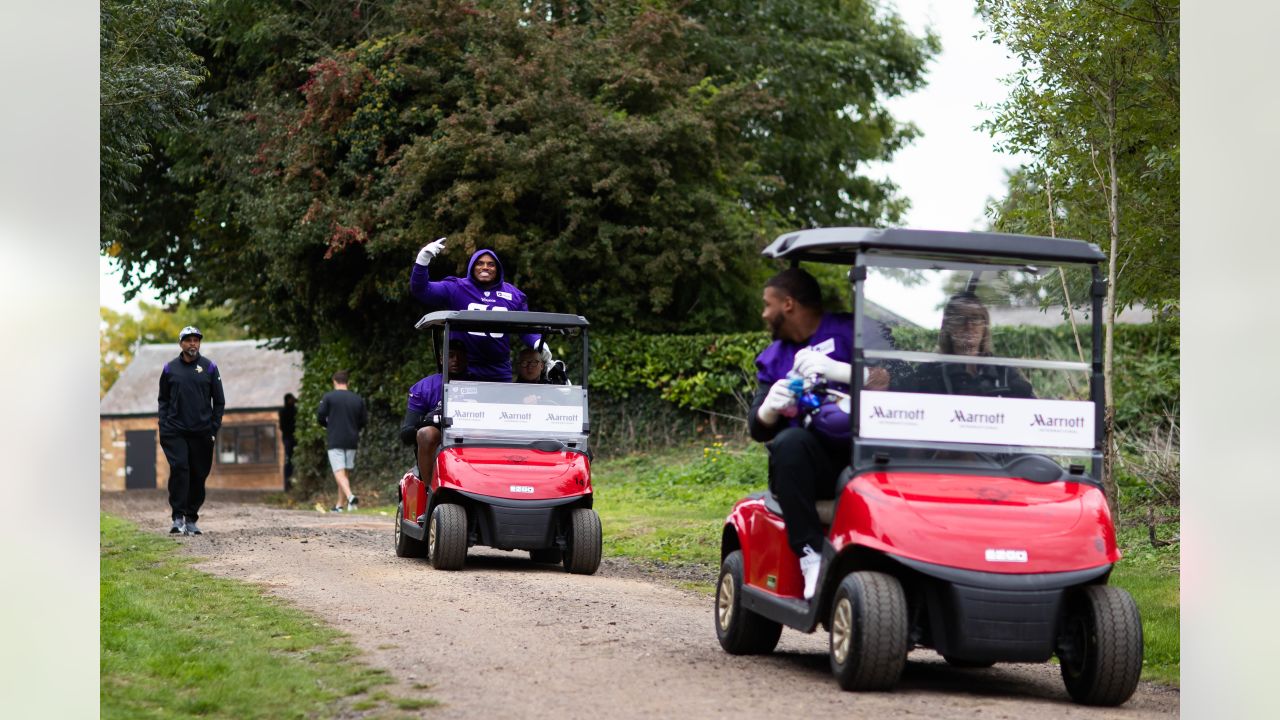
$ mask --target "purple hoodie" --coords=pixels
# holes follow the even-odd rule
[[[526,295],[513,285],[504,281],[504,268],[498,255],[490,249],[479,249],[470,258],[465,277],[447,277],[437,282],[430,281],[427,267],[414,263],[410,279],[410,293],[418,300],[437,309],[452,310],[528,311]],[[467,353],[467,368],[469,377],[476,380],[507,382],[512,381],[512,372],[509,342],[505,334],[473,332],[466,333],[456,332],[450,335],[450,342],[462,341]],[[478,257],[487,253],[493,257],[497,265],[497,280],[485,287],[479,285],[472,279],[472,269]],[[540,338],[539,334],[525,334],[520,337],[530,347],[535,347]]]

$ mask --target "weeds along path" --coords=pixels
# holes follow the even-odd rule
[[[1143,683],[1129,703],[1115,709],[1086,708],[1070,704],[1055,665],[1012,665],[983,670],[952,669],[932,652],[915,650],[895,693],[841,693],[830,675],[823,631],[808,636],[786,629],[776,653],[762,657],[732,657],[723,652],[715,639],[711,597],[636,577],[621,561],[607,560],[597,575],[584,577],[529,563],[526,553],[473,549],[462,572],[433,571],[425,561],[394,557],[390,517],[282,510],[245,502],[250,496],[212,491],[199,520],[205,535],[182,540],[202,571],[256,583],[350,634],[370,663],[388,669],[402,686],[425,685],[444,706],[422,711],[422,716],[445,718],[875,717],[952,718],[1175,718],[1179,712],[1179,691]],[[102,495],[102,509],[160,533],[168,530],[168,507],[163,493],[130,491]]]

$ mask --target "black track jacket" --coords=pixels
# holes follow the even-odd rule
[[[192,363],[184,362],[180,356],[164,364],[159,383],[159,427],[161,434],[181,433],[202,434],[216,434],[221,427],[225,402],[219,371],[215,362],[201,355]]]

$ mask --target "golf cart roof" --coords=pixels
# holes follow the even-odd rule
[[[426,314],[415,325],[416,329],[430,328],[444,325],[446,321],[454,330],[481,330],[523,333],[546,333],[557,330],[589,327],[589,323],[583,316],[569,314],[522,311],[497,312],[468,310],[466,311],[439,311]]]
[[[1095,244],[1072,239],[988,232],[962,232],[890,228],[886,229],[842,227],[793,231],[781,235],[761,252],[765,257],[853,265],[857,252],[869,249],[896,251],[914,254],[977,256],[1094,263],[1106,258]]]

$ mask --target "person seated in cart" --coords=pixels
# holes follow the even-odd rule
[[[516,382],[545,384],[547,380],[545,376],[546,365],[539,353],[531,348],[523,348],[517,353],[516,364]]]
[[[419,477],[425,482],[430,483],[433,465],[431,460],[442,439],[439,421],[432,419],[441,412],[443,395],[443,377],[439,372],[420,379],[409,390],[406,414],[402,422],[399,436],[403,444],[414,448]],[[472,379],[468,373],[467,352],[461,344],[451,344],[449,354],[449,375],[451,380]]]
[[[748,430],[753,440],[770,443],[768,471],[769,485],[783,512],[789,545],[798,558],[805,582],[804,597],[809,600],[815,592],[824,538],[815,503],[820,499],[834,497],[835,483],[840,472],[848,463],[850,453],[849,438],[838,439],[802,426],[796,417],[796,399],[789,386],[792,372],[803,377],[822,375],[834,389],[848,393],[851,371],[853,318],[849,313],[823,312],[820,286],[813,275],[797,267],[775,274],[764,286],[762,317],[772,332],[774,340],[756,359],[758,385],[748,417]],[[892,336],[887,327],[873,319],[866,318],[867,348],[893,350]],[[886,390],[892,378],[884,367],[869,368],[863,387],[869,390]]]
[[[449,276],[437,281],[430,281],[428,271],[429,264],[444,248],[446,238],[440,238],[422,247],[416,259],[410,276],[410,291],[413,297],[427,305],[449,310],[529,311],[526,295],[514,285],[505,281],[503,266],[495,251],[488,249],[477,250],[470,258],[466,277]],[[501,333],[458,332],[451,335],[450,342],[462,344],[467,351],[472,379],[508,383],[512,377],[510,346],[507,336]],[[548,367],[552,361],[551,352],[538,334],[531,333],[520,336],[526,346],[535,349]]]
[[[931,362],[919,364],[914,373],[898,375],[890,389],[903,392],[1019,398],[1036,398],[1031,383],[1022,376],[1017,369],[1000,365]],[[941,354],[986,357],[994,357],[989,311],[973,292],[962,292],[951,297],[944,308],[937,352]]]

